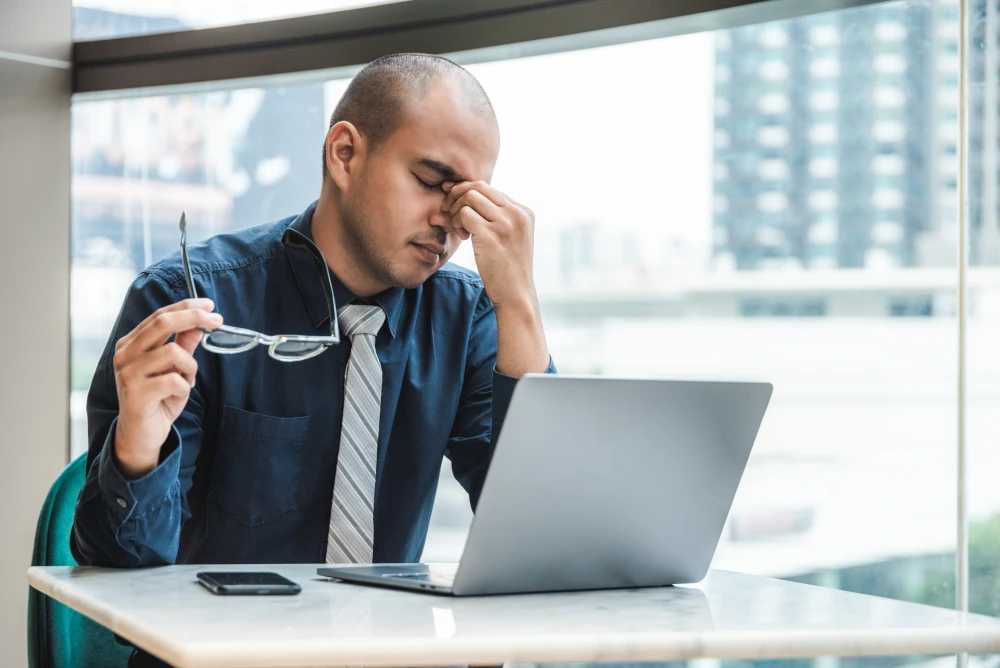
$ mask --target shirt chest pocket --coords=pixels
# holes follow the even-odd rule
[[[275,417],[224,406],[209,486],[208,496],[227,515],[247,526],[255,526],[272,521],[296,510],[304,447],[307,440],[309,417]]]

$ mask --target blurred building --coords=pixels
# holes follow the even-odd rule
[[[86,388],[128,286],[141,269],[179,249],[178,217],[186,209],[192,242],[233,229],[264,223],[297,213],[318,196],[321,178],[320,151],[326,127],[323,83],[294,86],[149,96],[115,100],[77,101],[72,109],[73,341],[73,388]],[[160,19],[75,7],[74,18],[77,38],[96,39],[118,33],[124,28],[160,32],[186,28],[174,19]]]
[[[970,259],[975,264],[1000,265],[1000,228],[998,224],[1000,167],[997,162],[998,126],[1000,119],[1000,98],[998,94],[1000,63],[998,56],[1000,49],[1000,14],[997,0],[975,0],[970,6],[969,131],[970,196],[969,201],[969,219],[972,236]],[[952,32],[957,32],[957,25]]]
[[[116,245],[120,261],[136,271],[178,249],[177,223],[181,210],[186,210],[195,240],[228,230],[263,223],[300,212],[319,192],[321,176],[320,151],[326,127],[323,84],[317,83],[297,86],[152,96],[110,101],[78,102],[73,108],[73,188],[74,260],[90,264],[101,262],[91,254],[95,243],[101,247]],[[96,39],[135,23],[135,30],[159,32],[186,28],[174,19],[155,19],[79,7],[73,11],[77,37]]]
[[[717,34],[716,91],[714,261],[719,268],[754,269],[787,267],[824,268],[882,268],[954,264],[954,248],[958,83],[957,40],[958,4],[944,0],[886,4],[725,31]]]

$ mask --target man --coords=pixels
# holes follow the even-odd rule
[[[526,373],[552,371],[532,276],[533,213],[489,185],[499,150],[499,127],[486,94],[472,75],[446,58],[403,53],[374,61],[355,77],[334,112],[324,146],[324,178],[319,200],[298,216],[212,238],[189,253],[195,290],[209,299],[190,299],[181,260],[176,254],[144,270],[131,287],[94,378],[88,401],[90,447],[87,479],[79,497],[71,544],[79,563],[132,568],[177,563],[406,562],[420,559],[443,455],[475,507],[516,379]],[[291,363],[276,361],[261,347],[235,354],[218,354],[199,346],[205,332],[226,324],[267,334],[331,335],[326,263],[329,267],[342,342],[309,359]],[[480,276],[446,263],[462,241],[471,238]],[[310,253],[303,235],[323,254]]]

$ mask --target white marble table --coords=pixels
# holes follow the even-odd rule
[[[559,662],[684,660],[699,658],[746,658],[975,653],[1000,653],[1000,619],[717,570],[697,586],[648,589],[458,599],[338,583],[316,576],[316,565],[280,565],[276,566],[181,566],[129,571],[61,567],[29,569],[27,578],[33,587],[71,607],[172,664],[180,667],[347,666],[498,664],[505,662]],[[226,597],[213,595],[196,583],[195,572],[203,570],[274,570],[303,585],[299,596]]]

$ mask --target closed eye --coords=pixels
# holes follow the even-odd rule
[[[435,190],[440,188],[441,184],[442,183],[432,184],[426,182],[422,179],[415,175],[414,174],[415,179],[421,187],[429,191]]]

